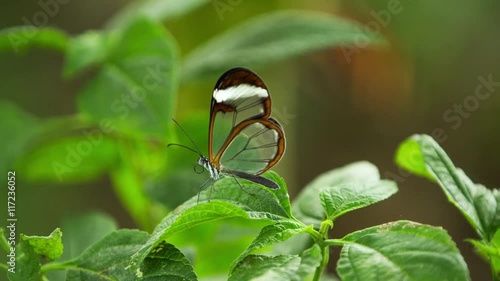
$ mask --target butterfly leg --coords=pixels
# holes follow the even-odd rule
[[[197,204],[199,203],[200,197],[201,192],[206,184],[210,182],[211,182],[212,179],[210,178],[206,180],[199,188],[199,190],[197,200]],[[209,202],[210,200],[210,195],[208,200]],[[213,187],[213,183],[212,181],[212,185]],[[210,194],[211,196],[211,191]]]
[[[211,181],[210,190],[209,197],[208,198],[208,202],[210,202],[210,197],[211,199],[212,192],[214,188],[214,181]]]
[[[232,177],[243,191],[244,191],[248,194],[253,196],[257,194],[253,193],[252,193],[248,191],[243,187],[239,181],[236,176],[232,176]]]

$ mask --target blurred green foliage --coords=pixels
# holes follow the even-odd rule
[[[404,221],[376,226],[324,244],[320,235],[327,234],[337,216],[388,198],[396,191],[394,183],[381,181],[378,169],[370,163],[362,162],[323,175],[307,186],[291,207],[284,181],[272,173],[265,175],[278,181],[283,188],[275,192],[260,189],[259,202],[226,182],[219,182],[212,204],[195,204],[197,189],[204,178],[193,176],[191,169],[194,160],[179,151],[166,150],[166,144],[173,142],[189,143],[170,120],[176,115],[201,147],[206,148],[208,116],[193,109],[178,111],[178,100],[186,89],[207,77],[213,78],[233,66],[262,66],[319,50],[335,47],[359,47],[360,38],[371,45],[387,46],[378,32],[366,32],[366,26],[326,13],[292,10],[269,11],[244,21],[210,38],[208,33],[185,40],[191,35],[184,33],[174,37],[166,27],[172,21],[183,23],[182,18],[201,6],[212,4],[222,23],[225,13],[235,8],[220,1],[193,0],[135,1],[109,19],[102,30],[93,30],[71,35],[58,28],[25,26],[7,28],[0,31],[0,52],[17,55],[40,49],[50,49],[65,59],[60,74],[66,80],[87,78],[74,99],[75,113],[68,116],[37,118],[9,100],[0,100],[0,129],[11,134],[0,142],[1,171],[14,169],[22,175],[21,180],[30,183],[44,182],[54,185],[89,183],[109,174],[109,187],[140,229],[153,232],[152,236],[140,230],[119,230],[112,219],[97,213],[67,220],[62,225],[64,236],[58,235],[24,239],[19,246],[19,264],[29,269],[21,275],[10,275],[11,280],[30,280],[42,273],[52,277],[52,271],[74,267],[67,275],[72,280],[94,278],[102,272],[119,279],[139,277],[168,276],[182,273],[186,279],[215,276],[225,279],[229,268],[233,280],[249,279],[270,272],[278,272],[285,279],[310,277],[312,271],[320,272],[326,267],[328,245],[344,245],[338,267],[340,276],[346,280],[355,280],[350,269],[355,268],[366,277],[374,273],[360,265],[367,262],[359,251],[367,247],[379,250],[376,242],[397,240],[408,234],[400,248],[384,253],[381,258],[398,256],[403,251],[412,252],[409,241],[422,246],[432,264],[431,250],[441,247],[442,259],[452,257],[453,263],[437,269],[444,276],[454,275],[457,280],[468,280],[467,268],[453,242],[443,230]],[[495,212],[481,209],[476,202],[451,198],[484,240],[473,242],[487,259],[495,259],[493,270],[498,272],[498,257],[491,253],[498,248],[497,235],[493,236],[496,224],[486,225],[478,220]],[[420,154],[421,146],[432,144],[409,141],[403,144],[398,155],[398,163],[418,175],[433,179],[429,164],[423,165],[425,155]],[[268,251],[271,245],[296,236],[301,238],[285,245],[293,254],[274,257],[250,254]],[[440,46],[415,35],[422,29],[416,28],[415,33],[398,32],[426,50],[417,53],[421,59]],[[60,263],[47,263],[40,267],[40,256],[56,259],[64,244],[65,250]],[[445,194],[474,190],[486,193],[482,187],[449,190],[444,186]],[[393,271],[394,265],[381,264],[377,269],[402,277]],[[30,239],[38,244],[52,243],[49,252],[31,243]],[[387,8],[383,2],[373,5],[379,12]],[[315,245],[306,235],[304,240],[299,233],[307,233],[317,240]],[[438,31],[428,28],[438,40],[442,36]],[[418,235],[427,235],[430,241],[420,242]],[[418,278],[426,278],[424,272],[414,272]],[[375,241],[366,241],[373,234],[379,235]],[[132,273],[121,269],[130,266],[136,270]],[[354,253],[358,260],[350,261],[348,256]],[[127,264],[133,254],[135,265]],[[186,40],[198,43],[187,47]],[[173,268],[159,268],[167,263]],[[453,22],[464,22],[455,16]],[[162,241],[168,236],[170,245]],[[403,267],[408,266],[405,262],[396,265]],[[53,275],[54,279],[65,277]]]
[[[176,152],[166,151],[166,144],[179,138],[171,120],[174,116],[179,88],[182,83],[191,83],[200,77],[217,75],[230,67],[239,65],[250,66],[261,65],[323,48],[354,44],[360,35],[379,45],[382,41],[377,35],[362,32],[355,23],[318,12],[283,11],[272,12],[244,23],[198,47],[181,60],[176,41],[159,21],[188,12],[204,1],[146,1],[133,8],[127,8],[113,19],[108,29],[86,32],[80,35],[70,36],[55,28],[22,26],[3,30],[0,36],[0,49],[16,53],[22,49],[41,47],[58,49],[65,58],[63,76],[70,79],[92,69],[92,76],[81,88],[76,98],[78,111],[76,115],[38,120],[9,102],[2,100],[1,120],[15,120],[15,122],[2,122],[3,128],[14,134],[2,148],[8,157],[4,164],[23,173],[23,180],[62,183],[91,181],[106,173],[110,174],[115,192],[140,227],[150,230],[166,210],[173,208],[191,196],[193,188],[180,188],[184,185],[198,186],[198,182],[186,170],[187,157],[171,156]],[[206,132],[207,117],[190,116],[181,120],[195,140],[203,140],[201,132]],[[165,200],[163,205],[158,205],[157,199]],[[163,192],[169,196],[155,196]],[[180,189],[186,193],[174,191]]]

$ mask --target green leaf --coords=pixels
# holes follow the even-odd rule
[[[279,202],[280,205],[283,210],[286,214],[288,218],[293,218],[292,211],[289,194],[287,188],[286,184],[283,178],[273,171],[269,171],[265,173],[265,177],[272,180],[280,186],[281,187],[277,190],[271,192]]]
[[[348,235],[341,240],[344,244],[337,266],[337,272],[343,281],[356,280],[470,280],[467,266],[451,238],[442,228],[423,225],[408,221],[398,221],[368,228]]]
[[[341,46],[353,45],[362,38],[377,43],[382,40],[373,34],[368,34],[362,31],[359,25],[351,21],[330,15],[325,13],[297,11],[279,11],[254,18],[216,37],[210,41],[202,45],[187,56],[184,62],[182,77],[185,82],[200,76],[222,73],[229,68],[236,66],[253,66],[277,61],[317,50]]]
[[[382,180],[378,182],[362,184],[356,184],[350,183],[327,187],[322,190],[319,195],[320,197],[321,203],[326,213],[328,219],[333,221],[345,213],[371,205],[386,199],[397,192],[397,186],[394,182],[386,180]]]
[[[63,73],[64,77],[69,78],[74,76],[83,70],[91,66],[97,65],[104,62],[110,54],[109,55],[109,50],[113,49],[113,45],[114,33],[107,33],[94,31],[90,31],[70,39],[69,39],[64,66]]]
[[[228,280],[269,280],[298,281],[307,280],[308,277],[312,276],[315,270],[319,265],[322,258],[319,246],[315,245],[313,247],[305,251],[300,255],[282,255],[273,257],[260,255],[253,255],[247,256],[244,260],[240,262],[230,276]]]
[[[422,165],[421,160],[417,161],[413,161],[413,165],[407,165],[403,164],[413,160],[407,159],[413,155],[413,159],[422,159],[426,169],[430,177],[439,184],[451,203],[459,209],[479,235],[485,240],[489,241],[500,226],[500,212],[496,212],[500,208],[498,191],[493,192],[481,185],[475,184],[467,177],[463,171],[455,167],[453,163],[446,153],[432,137],[425,135],[414,135],[402,144],[403,149],[398,151],[396,159],[400,159],[398,163],[411,172],[422,175]],[[415,143],[418,144],[420,155],[417,154],[419,151],[412,147],[413,154],[407,154],[408,150],[403,148],[410,146],[414,147]]]
[[[435,180],[432,174],[427,170],[422,152],[421,152],[419,143],[417,141],[410,138],[408,139],[399,146],[396,155],[395,160],[397,164],[407,170],[412,172],[413,174],[428,178],[433,181]]]
[[[10,170],[13,170],[16,161],[24,152],[28,147],[32,138],[39,132],[39,122],[35,117],[19,108],[14,104],[4,100],[0,100],[0,130],[4,132],[9,132],[9,137],[4,137],[0,138],[0,153],[3,159],[0,163],[0,171],[5,174]]]
[[[195,271],[200,278],[218,275],[223,275],[225,280],[227,280],[228,269],[233,261],[238,257],[253,240],[264,226],[268,224],[264,221],[254,220],[250,220],[242,218],[220,220],[199,225],[183,231],[168,237],[168,242],[174,245],[183,251],[193,263]],[[214,253],[217,253],[217,258],[214,260]]]
[[[185,230],[200,224],[222,219],[235,218],[253,219],[260,220],[287,221],[292,219],[286,210],[286,203],[285,196],[281,193],[287,193],[284,186],[277,190],[271,190],[262,186],[258,186],[253,183],[241,180],[240,183],[246,191],[243,191],[233,178],[226,178],[216,182],[213,188],[213,192],[208,188],[200,193],[200,202],[206,203],[197,203],[198,196],[193,197],[177,208],[163,219],[157,226],[148,242],[132,257],[133,268],[136,269],[149,252],[159,243],[175,233]],[[274,180],[278,176],[267,172],[264,176],[271,175]],[[211,202],[206,202],[210,195]]]
[[[312,228],[312,226],[306,226],[299,222],[289,221],[284,221],[275,224],[264,227],[259,234],[254,240],[240,256],[235,260],[231,266],[230,273],[234,269],[236,265],[251,253],[261,248],[284,241],[297,234],[306,231],[306,228]]]
[[[480,241],[472,239],[467,239],[466,241],[473,244],[478,254],[480,254],[486,262],[490,263],[492,269],[496,274],[500,274],[500,228],[495,233],[494,238],[490,241]]]
[[[357,162],[346,166],[329,171],[318,176],[304,188],[294,201],[292,210],[295,217],[307,225],[312,223],[318,229],[325,216],[325,212],[322,207],[319,195],[322,189],[331,186],[335,186],[347,183],[358,184],[358,185],[374,183],[379,181],[380,177],[378,169],[372,164],[368,162]]]
[[[113,231],[117,230],[117,225],[113,218],[103,213],[97,212],[91,212],[83,215],[75,216],[65,218],[62,222],[61,227],[65,234],[63,238],[63,243],[65,247],[64,253],[62,259],[67,260],[74,258],[82,253],[87,248],[101,239]]]
[[[164,20],[171,19],[181,16],[209,2],[208,0],[185,0],[181,1],[171,0],[144,0],[140,1],[132,1],[129,5],[122,9],[108,21],[106,25],[111,28],[119,28],[124,26],[131,22],[136,16],[145,16],[155,21],[160,22]]]
[[[173,112],[177,85],[177,48],[173,39],[160,24],[141,18],[133,22],[116,37],[115,47],[107,51],[110,55],[95,76],[83,89],[79,94],[78,101],[79,110],[87,117],[97,123],[108,121],[119,131],[134,135],[164,137],[167,133]]]
[[[97,135],[86,135],[84,133],[80,136],[74,136],[61,138],[40,143],[20,159],[16,166],[18,171],[23,174],[23,180],[31,181],[68,182],[79,182],[92,180],[108,171],[117,161],[118,155],[114,140],[103,136],[103,134]]]
[[[48,236],[31,236],[23,235],[22,238],[23,241],[27,241],[32,247],[34,251],[38,254],[46,257],[50,260],[54,260],[59,258],[63,254],[62,234],[61,229],[57,228]]]
[[[154,249],[151,252],[141,265],[141,270],[136,272],[136,277],[142,277],[142,280],[198,280],[191,264],[184,254],[172,245],[165,242],[162,242]]]
[[[141,280],[196,280],[196,276],[191,265],[184,255],[172,245],[163,242],[153,249],[141,265],[139,270],[131,271],[128,266],[130,260],[130,256],[140,248],[147,240],[149,236],[146,232],[125,229],[113,232],[108,235],[87,249],[77,258],[69,263],[69,268],[67,276],[67,280],[135,280],[142,278]]]
[[[16,251],[15,272],[13,273],[9,271],[7,275],[10,281],[36,281],[40,280],[41,266],[39,257],[33,248],[28,241],[24,241],[22,234],[21,236],[20,243],[16,247]]]
[[[489,261],[492,266],[493,266],[493,270],[498,274],[500,274],[500,229],[497,229],[491,241],[492,246],[496,249],[494,253],[488,253],[491,260]]]
[[[16,53],[23,52],[32,47],[39,47],[53,49],[62,52],[64,52],[67,46],[68,36],[62,30],[50,27],[21,26],[17,26],[4,29],[0,31],[0,50],[12,51]]]

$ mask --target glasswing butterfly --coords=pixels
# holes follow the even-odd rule
[[[184,147],[196,153],[200,156],[197,164],[205,168],[210,173],[210,178],[200,187],[200,191],[209,181],[213,187],[214,182],[226,176],[233,177],[240,187],[244,189],[237,178],[245,179],[272,189],[278,189],[280,185],[260,175],[279,162],[285,151],[285,139],[283,130],[278,121],[270,117],[271,113],[271,100],[267,88],[262,79],[249,69],[237,67],[226,71],[218,80],[212,95],[209,124],[208,147],[209,152],[208,157],[204,156],[196,145],[179,123],[174,120],[191,140],[196,150],[181,144],[168,144]]]

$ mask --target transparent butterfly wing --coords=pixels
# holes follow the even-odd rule
[[[284,135],[281,126],[276,120],[271,118],[267,119],[261,119],[242,122],[231,132],[234,136],[228,142],[224,144],[224,149],[217,154],[215,159],[219,162],[221,171],[226,172],[237,171],[244,172],[249,174],[258,175],[266,171],[278,162],[284,153],[285,145]]]
[[[261,174],[279,161],[284,151],[285,145],[283,130],[277,121],[269,117],[271,113],[271,100],[267,88],[262,80],[254,73],[247,69],[241,68],[234,68],[223,74],[217,83],[213,94],[210,117],[209,140],[209,157],[212,164],[223,172],[237,171],[255,175]]]

